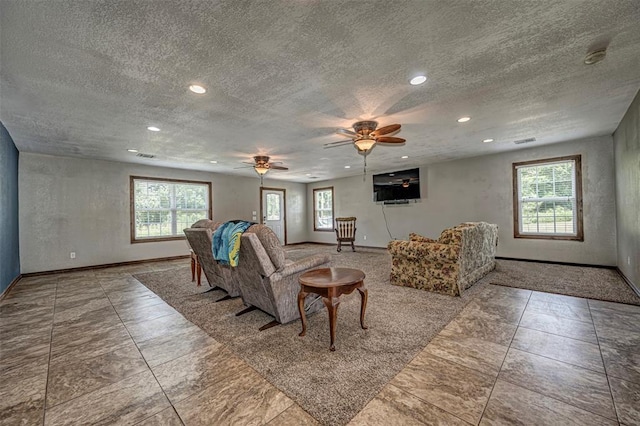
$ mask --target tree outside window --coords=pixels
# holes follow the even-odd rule
[[[131,210],[132,214],[131,237],[132,242],[156,241],[183,238],[183,229],[189,227],[198,220],[211,217],[211,184],[207,182],[172,180],[131,176]]]
[[[314,198],[314,231],[333,231],[333,187],[328,187],[326,188],[318,188],[313,190]]]
[[[581,156],[563,157],[513,164],[514,184],[514,237],[519,238],[538,238],[583,240],[582,219],[581,168]]]

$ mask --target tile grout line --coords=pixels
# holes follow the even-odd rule
[[[607,372],[607,368],[602,353],[602,349],[600,345],[600,340],[598,336],[597,328],[595,327],[595,323],[593,320],[593,316],[591,310],[591,306],[588,299],[587,302],[589,312],[596,337],[598,347],[603,366],[605,372],[605,376],[609,390],[611,400],[618,424],[622,424],[621,423],[615,401],[613,397],[613,393],[610,382],[609,378],[609,374]]]
[[[495,386],[500,376],[500,372],[501,372],[507,357],[511,348],[512,343],[520,325],[520,323],[529,304],[533,291],[531,291],[528,298],[524,308],[521,314],[512,337],[507,348],[507,352],[506,352],[495,379],[488,398],[481,415],[478,424],[481,422],[484,417],[487,408],[491,399],[494,389],[495,391]]]
[[[122,324],[130,338],[133,343],[138,351],[142,359],[158,385],[166,399],[169,403],[171,408],[177,413],[173,404],[166,394],[164,389],[158,380],[155,374],[142,353],[137,343],[131,334],[127,326],[120,316],[117,310],[113,304],[109,296],[104,289],[100,280],[98,282],[108,300]],[[148,417],[136,423],[136,424],[148,419],[165,410],[163,409],[154,413]],[[178,417],[181,423],[184,425],[182,418],[181,418],[178,413]],[[129,273],[128,275],[133,278],[133,276]],[[127,378],[123,378],[123,380]]]
[[[610,418],[594,412],[589,409],[578,407],[574,405],[564,401],[552,396],[544,394],[538,391],[529,388],[518,383],[514,383],[507,379],[504,378],[500,379],[513,385],[527,390],[534,393],[570,406],[592,414],[605,419],[614,420]],[[533,354],[531,355],[543,357],[541,355]],[[512,348],[515,350],[522,351],[517,348]],[[523,351],[522,352],[528,353],[530,352]],[[563,363],[565,362],[559,361],[557,361]],[[616,414],[616,420],[617,418],[617,412]],[[526,326],[522,328],[527,328]],[[564,363],[570,365],[572,364]]]
[[[57,299],[58,286],[60,281],[60,277],[56,277],[56,284],[54,296],[54,300],[53,313],[51,323],[51,328],[49,346],[49,354],[47,366],[47,374],[45,384],[45,391],[43,404],[42,415],[42,422],[43,426],[44,426],[46,418],[48,389],[49,377],[51,366],[52,349],[53,337],[53,333],[55,322],[55,315],[56,311]]]

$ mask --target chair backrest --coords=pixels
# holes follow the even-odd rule
[[[198,257],[198,260],[211,286],[218,286],[224,289],[230,295],[234,297],[239,295],[239,287],[230,267],[221,266],[214,260],[212,250],[212,237],[213,233],[223,222],[203,221],[198,221],[193,227],[184,229],[184,232],[189,244]]]
[[[336,232],[337,238],[355,238],[356,224],[356,217],[343,217],[341,218],[335,218],[336,226],[335,230]]]

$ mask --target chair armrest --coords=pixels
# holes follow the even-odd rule
[[[330,254],[317,254],[312,256],[299,260],[293,263],[289,264],[285,266],[280,270],[275,272],[270,278],[272,281],[276,280],[319,266],[330,263]]]
[[[427,243],[415,241],[392,241],[387,245],[388,250],[393,257],[402,257],[413,260],[418,261],[423,259],[428,260],[434,260],[448,262],[457,262],[461,251],[461,246],[456,244]]]

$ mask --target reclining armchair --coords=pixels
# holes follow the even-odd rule
[[[286,258],[286,254],[276,234],[267,226],[258,224],[250,226],[241,237],[239,261],[236,271],[242,299],[247,308],[236,315],[240,315],[257,308],[274,317],[273,321],[260,328],[261,331],[279,324],[284,324],[300,318],[297,301],[297,297],[300,289],[298,278],[304,272],[319,267],[329,267],[330,256],[326,254],[318,254],[294,262]],[[305,303],[305,312],[309,314],[323,308],[323,304],[319,297],[308,297]]]
[[[210,290],[222,290],[226,292],[226,296],[217,301],[221,301],[240,296],[240,289],[235,274],[231,267],[219,264],[214,260],[212,250],[212,238],[214,231],[224,222],[215,222],[208,219],[204,219],[193,224],[191,228],[184,229],[184,232],[190,246],[197,256],[199,263],[203,270],[211,288]]]
[[[393,285],[405,286],[455,296],[459,296],[481,278],[495,268],[495,258],[497,242],[497,225],[483,222],[467,222],[443,231],[437,241],[411,233],[409,241],[392,241],[387,245],[392,258],[392,266],[390,280]]]

